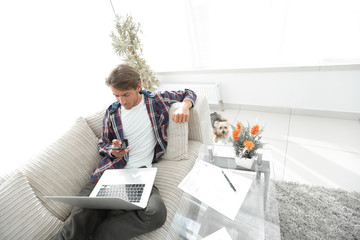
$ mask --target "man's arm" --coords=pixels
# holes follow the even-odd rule
[[[182,102],[179,108],[175,111],[172,117],[173,121],[177,123],[183,123],[188,122],[189,118],[189,109],[194,106],[193,105],[195,102],[197,97],[195,92],[189,89],[185,89],[183,92],[182,90],[176,91],[167,91],[161,92],[161,96],[164,102],[167,106],[169,106],[174,103],[178,102]]]
[[[112,161],[116,158],[121,158],[128,153],[131,149],[128,147],[124,150],[110,150],[106,148],[109,147],[119,147],[121,146],[121,142],[120,140],[116,138],[116,134],[113,131],[114,128],[110,120],[110,114],[108,109],[104,116],[103,123],[103,129],[102,134],[99,140],[99,153],[104,157],[109,157]]]
[[[193,106],[192,102],[188,100],[184,100],[181,104],[181,105],[174,113],[172,119],[177,123],[183,123],[188,122],[189,118],[189,109]]]

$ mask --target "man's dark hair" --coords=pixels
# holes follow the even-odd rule
[[[112,71],[108,77],[105,82],[109,87],[111,87],[122,90],[137,89],[137,88],[140,82],[141,84],[141,79],[139,74],[135,69],[128,65],[122,64],[120,64]]]

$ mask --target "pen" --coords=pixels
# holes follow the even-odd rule
[[[236,190],[232,183],[231,182],[228,178],[226,174],[222,171],[223,174],[229,184],[232,189],[236,192]]]

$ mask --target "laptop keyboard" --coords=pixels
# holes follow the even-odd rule
[[[112,184],[110,185],[102,185],[102,186],[96,196],[99,197],[115,197],[123,199],[129,202],[136,203],[140,202],[141,196],[143,192],[145,184]]]

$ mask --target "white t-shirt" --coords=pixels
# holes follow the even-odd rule
[[[148,167],[152,167],[152,161],[154,157],[154,149],[156,144],[156,140],[150,119],[147,110],[144,98],[142,94],[142,99],[138,105],[134,107],[127,111],[122,105],[121,110],[121,119],[123,127],[124,138],[128,140],[128,144],[131,149],[129,153],[129,160],[125,168],[136,168],[145,166]]]

